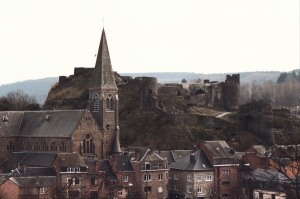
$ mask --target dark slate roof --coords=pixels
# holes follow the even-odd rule
[[[0,122],[0,136],[13,136],[36,137],[71,137],[72,133],[79,123],[85,111],[86,110],[57,110],[55,111],[32,111],[18,112],[10,111],[0,112],[1,121]],[[7,116],[8,120],[3,121],[3,117],[6,117]]]
[[[126,154],[121,156],[117,156],[113,157],[115,162],[116,162],[116,170],[119,171],[134,171],[132,166],[130,160],[132,156],[126,155]]]
[[[3,111],[5,112],[0,112],[0,136],[8,137],[11,136],[17,136],[19,131],[20,126],[24,113],[25,112],[13,111]]]
[[[176,161],[174,159],[171,151],[156,151],[154,152],[164,158],[167,158],[168,164],[170,164]]]
[[[229,146],[225,141],[206,141],[204,144],[205,146],[208,150],[213,158],[230,158],[234,157],[234,154],[230,153],[231,148]]]
[[[199,150],[197,151],[196,151],[192,154],[188,155],[181,159],[176,162],[170,164],[169,167],[170,168],[182,170],[209,170],[213,169],[213,167],[209,162],[205,155],[204,155],[203,151]]]
[[[116,174],[115,174],[109,161],[110,160],[105,159],[101,159],[103,160],[99,160],[99,171],[101,172],[105,172],[105,179],[111,181],[116,181],[118,180]]]
[[[29,166],[40,166],[47,167],[51,166],[56,157],[56,153],[38,152],[15,152],[17,153],[13,153],[14,158],[17,164]]]
[[[23,176],[32,176],[30,177],[37,176],[56,176],[56,171],[54,167],[20,167],[22,168],[18,168],[12,171],[11,175],[16,175]]]
[[[10,180],[16,184],[20,187],[25,188],[42,187],[55,187],[56,185],[56,177],[54,176],[48,176],[44,177],[10,177],[9,180]]]
[[[107,43],[106,36],[104,29],[103,29],[101,38],[98,51],[95,67],[95,70],[93,78],[93,87],[112,88],[117,88],[115,81],[114,73],[113,72]]]
[[[138,159],[135,159],[137,156],[135,156],[134,155],[132,160],[135,161],[141,161],[144,157],[148,151],[149,151],[151,150],[146,148],[140,147],[129,147],[128,149],[130,154],[134,154],[138,153]]]
[[[172,155],[175,161],[177,161],[187,156],[188,155],[192,154],[193,152],[193,150],[171,150]]]
[[[61,167],[86,167],[86,165],[81,156],[77,153],[58,153],[57,156],[60,166]]]
[[[25,112],[23,117],[22,122],[20,127],[19,136],[40,137],[71,137],[72,133],[79,123],[85,111],[86,110],[74,110],[70,111],[47,111],[29,112]]]
[[[168,162],[168,164],[170,164],[179,160],[193,153],[193,150],[172,150],[168,151],[156,151],[154,152],[164,158],[167,158]]]

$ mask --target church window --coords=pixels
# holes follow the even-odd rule
[[[26,150],[31,150],[31,144],[28,140],[26,147]]]
[[[106,111],[114,111],[114,100],[112,95],[110,93],[106,99]]]
[[[66,152],[64,151],[66,151],[66,147],[64,142],[61,142],[60,147],[60,151]]]
[[[84,140],[83,141],[83,153],[94,153],[94,145],[92,137],[91,138],[90,134],[87,134]]]
[[[96,94],[98,93],[94,94],[92,98],[93,104],[93,112],[99,112],[100,106],[100,98],[98,94]]]
[[[56,146],[55,142],[52,142],[50,148],[51,151],[56,151],[57,150],[57,146]]]

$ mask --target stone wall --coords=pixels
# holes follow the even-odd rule
[[[242,130],[249,131],[258,135],[261,140],[268,146],[272,146],[274,143],[274,134],[272,129],[273,125],[273,114],[271,101],[265,101],[259,100],[261,101],[253,101],[247,104],[246,104],[239,106],[238,113],[238,124],[241,129]]]

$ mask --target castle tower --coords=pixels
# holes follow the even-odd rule
[[[103,137],[102,144],[102,154],[103,158],[107,157],[112,151],[116,147],[112,146],[114,145],[115,136],[118,136],[119,126],[119,120],[118,109],[119,105],[118,100],[118,89],[115,82],[114,71],[113,73],[109,52],[106,37],[104,29],[103,29],[96,62],[93,76],[92,83],[89,90],[89,108],[91,113],[93,114],[101,129],[103,134],[101,137]]]

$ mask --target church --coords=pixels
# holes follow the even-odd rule
[[[106,158],[112,154],[121,152],[118,139],[119,128],[118,119],[118,89],[115,80],[111,64],[106,37],[104,29],[103,29],[93,76],[92,82],[89,88],[89,107],[85,110],[58,110],[36,111],[10,111],[0,112],[0,129],[1,153],[5,156],[9,156],[11,152],[31,151],[79,153],[82,157],[95,160]]]
[[[0,112],[0,148],[1,152],[0,163],[0,196],[7,199],[16,198],[88,198],[92,199],[105,198],[167,198],[168,172],[169,172],[167,160],[149,149],[141,147],[135,147],[121,151],[119,136],[119,106],[118,89],[112,67],[105,32],[103,28],[92,80],[86,83],[89,87],[88,108],[81,110],[53,110],[31,111],[6,111]]]

